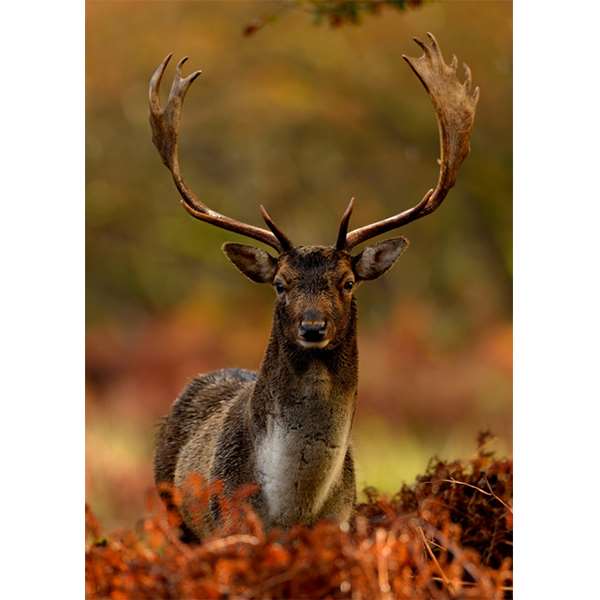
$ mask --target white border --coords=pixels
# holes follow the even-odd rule
[[[597,372],[600,359],[598,317],[600,305],[598,226],[600,196],[596,180],[598,167],[596,153],[600,99],[598,12],[595,3],[522,1],[515,3],[515,68],[514,157],[515,387],[514,438],[516,486],[515,503],[515,582],[517,599],[591,598],[599,596],[595,576],[599,523],[596,513],[598,504],[597,453],[600,423]]]
[[[515,329],[516,598],[591,598],[596,592],[595,569],[598,534],[596,456],[599,433],[597,372],[600,310],[597,167],[599,59],[596,4],[521,0],[515,4]],[[0,34],[3,63],[1,99],[2,205],[0,224],[2,403],[0,450],[2,458],[2,539],[3,593],[9,598],[81,597],[83,593],[84,415],[84,336],[83,325],[84,273],[84,3],[12,3],[3,6]]]
[[[0,103],[1,201],[0,226],[0,298],[1,380],[0,453],[2,465],[1,532],[2,597],[9,598],[82,598],[84,594],[84,2],[12,2],[3,4],[0,20],[0,38],[2,63]]]

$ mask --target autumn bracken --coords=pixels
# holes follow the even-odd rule
[[[198,544],[190,545],[181,542],[177,515],[169,512],[152,496],[148,513],[136,528],[104,536],[90,508],[86,509],[86,594],[88,598],[138,599],[149,598],[197,599],[204,598],[300,598],[413,599],[478,598],[502,599],[512,597],[512,459],[499,459],[485,449],[486,435],[482,435],[477,455],[469,461],[432,460],[426,472],[411,486],[404,485],[397,494],[389,499],[368,488],[366,502],[357,505],[349,525],[323,521],[312,527],[297,526],[287,531],[266,531],[246,500],[256,489],[247,486],[233,498],[220,500],[239,517]],[[196,479],[200,511],[207,503],[209,494]]]

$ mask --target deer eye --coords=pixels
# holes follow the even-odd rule
[[[285,287],[282,283],[278,281],[279,282],[275,282],[274,286],[277,293],[279,295],[283,294],[285,291]]]
[[[354,285],[354,282],[351,280],[349,280],[345,282],[344,286],[343,286],[345,290],[349,291],[353,289]]]

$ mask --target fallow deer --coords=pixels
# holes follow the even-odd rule
[[[288,527],[295,523],[311,524],[322,518],[348,520],[355,500],[355,477],[350,436],[356,404],[358,367],[356,332],[357,309],[354,292],[363,281],[373,280],[388,270],[409,244],[403,236],[379,242],[354,255],[350,252],[359,244],[430,214],[439,207],[455,182],[461,164],[468,154],[479,89],[471,90],[471,72],[465,64],[466,81],[458,80],[456,55],[448,66],[433,35],[428,33],[429,41],[414,40],[425,53],[417,59],[403,56],[429,94],[438,119],[441,154],[438,182],[414,207],[387,218],[348,232],[353,199],[342,216],[334,246],[296,246],[260,206],[267,230],[221,215],[200,200],[183,180],[178,159],[178,137],[182,106],[186,92],[201,71],[183,77],[181,69],[187,57],[178,62],[167,105],[161,109],[159,86],[171,55],[167,56],[152,75],[149,90],[150,120],[154,143],[173,178],[187,212],[195,218],[266,244],[276,251],[277,256],[252,246],[226,242],[222,249],[232,263],[253,282],[272,284],[276,295],[271,336],[258,372],[229,368],[197,376],[178,397],[159,429],[154,460],[155,481],[180,487],[193,472],[207,481],[221,480],[227,495],[243,484],[259,484],[252,503],[267,527]],[[199,537],[209,531],[220,517],[217,503],[202,515],[193,514],[191,499],[184,492],[180,512],[188,532]]]

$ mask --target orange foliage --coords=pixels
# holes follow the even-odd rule
[[[381,497],[373,490],[368,490],[368,501],[357,506],[350,525],[342,525],[324,521],[311,528],[298,526],[286,532],[275,530],[267,532],[246,501],[255,490],[245,489],[227,503],[227,509],[237,511],[236,525],[225,527],[197,545],[187,545],[180,541],[177,523],[164,507],[155,505],[138,530],[122,532],[100,539],[100,528],[91,510],[86,509],[86,590],[88,598],[136,599],[151,598],[354,598],[361,599],[482,598],[499,599],[512,597],[512,460],[497,459],[484,449],[488,434],[481,434],[478,456],[467,462],[432,461],[426,473],[412,487],[404,486],[392,499]],[[200,490],[199,501],[206,505],[208,496]]]

